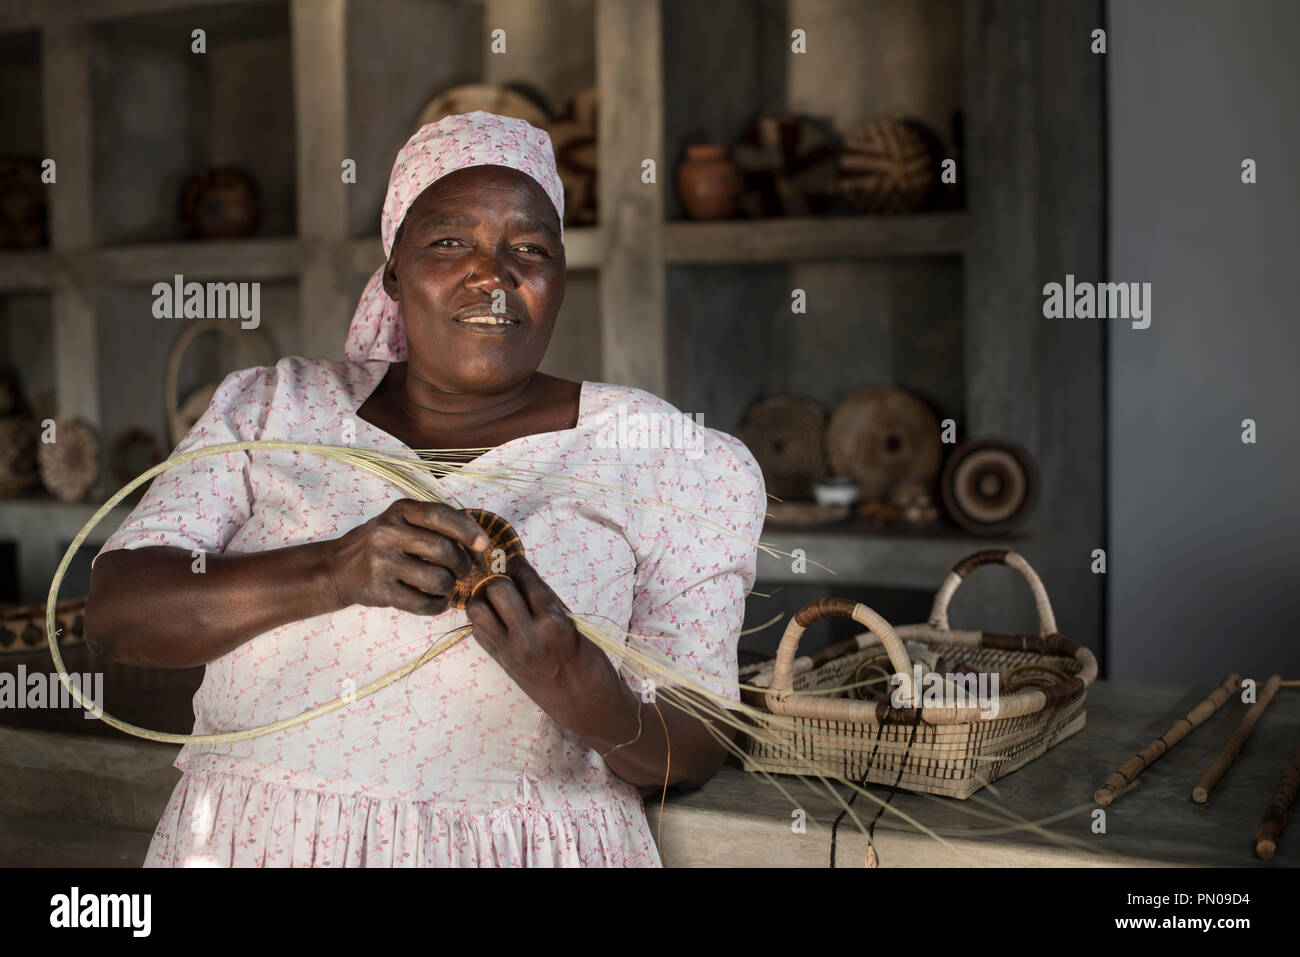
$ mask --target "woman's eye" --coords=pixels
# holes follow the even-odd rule
[[[430,245],[435,246],[442,246],[442,248],[450,248],[450,246],[443,246],[443,244],[455,244],[460,241],[449,237],[437,240]]]
[[[542,247],[535,244],[524,244],[519,247],[520,250],[532,255],[548,255],[547,251]]]

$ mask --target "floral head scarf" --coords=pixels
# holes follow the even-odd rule
[[[556,208],[563,242],[564,194],[549,135],[524,121],[482,111],[452,115],[420,128],[398,154],[391,173],[382,215],[381,232],[385,257],[391,255],[396,233],[413,201],[429,186],[455,170],[478,165],[498,165],[516,169],[532,177],[542,187]],[[407,341],[399,302],[390,299],[382,285],[383,265],[369,279],[353,317],[346,340],[345,355],[348,361],[382,360],[396,363],[408,359]]]

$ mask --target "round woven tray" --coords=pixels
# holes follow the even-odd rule
[[[968,531],[983,535],[999,535],[1007,533],[1022,523],[1032,510],[1037,499],[1039,481],[1034,463],[1023,449],[1009,442],[988,439],[966,441],[955,450],[945,465],[940,486],[945,509],[953,520]]]
[[[466,84],[449,89],[436,96],[424,107],[416,121],[413,133],[429,123],[433,123],[449,115],[466,113],[480,110],[500,115],[524,120],[534,127],[545,130],[551,120],[548,112],[527,95],[505,86],[490,84]]]
[[[41,480],[47,489],[60,501],[73,502],[82,500],[98,478],[99,466],[99,442],[94,430],[82,420],[69,417],[60,417],[54,421],[54,442],[38,442],[37,455]]]
[[[904,480],[931,481],[938,473],[942,459],[942,445],[938,420],[926,404],[903,389],[890,386],[869,386],[855,391],[842,400],[832,414],[826,434],[827,449],[832,470],[837,474],[852,477],[857,483],[865,501],[882,500],[897,483]]]
[[[824,410],[815,402],[788,396],[772,396],[752,406],[738,435],[753,454],[762,471],[768,493],[782,500],[806,498],[811,496],[813,485],[825,475],[826,461],[824,439],[826,416]]]

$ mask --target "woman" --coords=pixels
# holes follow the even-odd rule
[[[301,713],[384,675],[468,621],[474,634],[406,679],[306,724],[232,745],[186,745],[175,762],[184,773],[154,834],[147,866],[660,865],[638,788],[706,781],[719,769],[725,750],[704,724],[660,700],[574,630],[563,605],[591,621],[633,633],[734,697],[735,645],[754,572],[755,548],[765,509],[763,481],[751,454],[735,438],[700,427],[687,448],[634,448],[611,422],[677,410],[647,392],[611,384],[567,381],[538,372],[564,294],[563,195],[548,135],[521,121],[475,111],[425,126],[398,153],[381,220],[387,261],[370,280],[349,330],[345,362],[291,358],[230,374],[177,450],[239,440],[277,439],[395,450],[488,448],[474,466],[507,465],[601,482],[616,493],[576,499],[454,471],[438,481],[462,503],[502,515],[521,536],[526,556],[480,589],[464,611],[448,607],[448,595],[486,539],[465,511],[409,499],[384,480],[314,455],[264,450],[201,458],[161,475],[94,560],[85,632],[90,645],[120,661],[158,667],[207,666],[195,703],[195,733],[249,728]],[[735,539],[685,519],[688,510],[732,528]],[[669,503],[672,509],[638,508],[622,489]]]

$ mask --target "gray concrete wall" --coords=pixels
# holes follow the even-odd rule
[[[481,81],[484,55],[481,6],[448,0],[367,0],[347,5],[347,152],[357,163],[357,183],[348,187],[348,226],[351,236],[378,236],[382,205],[395,156],[414,130],[414,124],[428,100],[454,85]]]
[[[0,98],[0,155],[12,155],[35,159],[44,157],[40,51],[40,35],[36,31],[0,35],[0,88],[5,92]]]
[[[262,219],[258,235],[292,235],[295,229],[294,198],[295,155],[292,77],[287,5],[277,3],[232,6],[102,22],[91,27],[91,55],[94,233],[97,243],[168,241],[179,237],[178,204],[185,182],[201,169],[215,165],[243,168],[256,181],[261,198]],[[207,53],[191,53],[190,32],[198,26],[207,30]]]
[[[1110,275],[1113,280],[1152,282],[1151,328],[1140,331],[1115,323],[1110,328],[1109,623],[1111,678],[1209,682],[1232,670],[1262,678],[1276,670],[1293,679],[1300,671],[1300,644],[1295,639],[1296,593],[1295,543],[1300,539],[1300,511],[1295,502],[1300,453],[1295,416],[1300,409],[1295,261],[1300,251],[1300,130],[1295,103],[1300,77],[1294,39],[1300,31],[1300,6],[1288,0],[1254,0],[1229,4],[1208,0],[1110,3],[1108,70],[1110,110]],[[1258,184],[1241,184],[1241,161],[1249,156],[1258,162]],[[1258,444],[1243,445],[1241,422],[1250,417],[1258,423]]]

